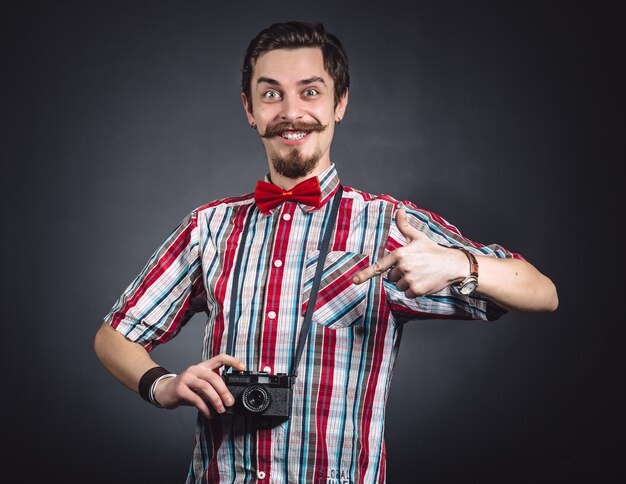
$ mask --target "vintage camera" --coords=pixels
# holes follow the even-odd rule
[[[292,384],[295,378],[283,373],[273,375],[263,372],[235,371],[222,376],[235,401],[234,405],[226,408],[226,414],[247,415],[254,415],[268,417],[277,417],[288,418],[291,412],[292,392]]]

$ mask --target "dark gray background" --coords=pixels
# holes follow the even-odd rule
[[[57,482],[122,483],[182,483],[192,450],[195,412],[187,408],[171,412],[154,409],[113,379],[96,359],[91,342],[105,314],[164,238],[191,209],[212,199],[249,192],[267,169],[262,145],[246,123],[239,96],[239,67],[249,39],[272,22],[290,20],[321,21],[344,41],[351,63],[352,86],[347,116],[335,135],[332,156],[346,185],[410,200],[445,217],[475,241],[496,242],[521,253],[557,283],[561,307],[553,314],[509,314],[496,323],[430,321],[407,324],[389,401],[386,433],[389,482],[484,482],[615,482],[624,475],[624,411],[623,244],[616,228],[623,223],[620,207],[624,145],[622,21],[610,3],[440,2],[108,2],[19,2],[3,8],[2,141],[2,396],[3,472],[17,471],[21,483],[45,477]],[[156,350],[155,359],[176,372],[199,359],[204,318],[196,317],[175,341]]]

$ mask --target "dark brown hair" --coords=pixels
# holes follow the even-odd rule
[[[277,49],[292,49],[306,47],[319,47],[322,51],[324,67],[334,82],[334,93],[335,107],[349,87],[349,76],[347,55],[339,39],[334,35],[326,31],[322,23],[314,24],[292,21],[283,23],[275,23],[260,32],[251,42],[247,48],[242,69],[242,80],[241,89],[247,99],[250,106],[252,106],[251,93],[251,82],[253,70],[258,58],[262,53]]]

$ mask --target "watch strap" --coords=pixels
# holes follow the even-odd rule
[[[455,248],[461,251],[467,256],[470,266],[470,275],[474,275],[472,276],[478,277],[478,262],[476,258],[473,253],[462,247],[455,246],[454,248]]]
[[[458,284],[460,288],[462,288],[471,282],[477,283],[478,279],[478,275],[479,269],[478,262],[475,256],[470,251],[463,247],[457,246],[452,246],[450,247],[459,250],[465,254],[468,260],[469,264],[470,274],[462,281]]]

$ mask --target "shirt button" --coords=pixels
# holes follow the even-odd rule
[[[257,474],[257,478],[261,480],[264,479],[265,479],[266,475],[264,471],[258,471]]]
[[[277,267],[281,267],[283,263],[281,260],[278,259],[274,261],[274,266]]]
[[[265,366],[262,371],[267,373],[271,373],[272,370],[270,366]]]
[[[283,214],[282,218],[284,219],[282,220],[289,221],[291,219],[291,215],[289,213],[285,213],[286,214]]]
[[[276,313],[273,311],[269,311],[267,314],[267,316],[271,319],[275,319],[276,317]]]

